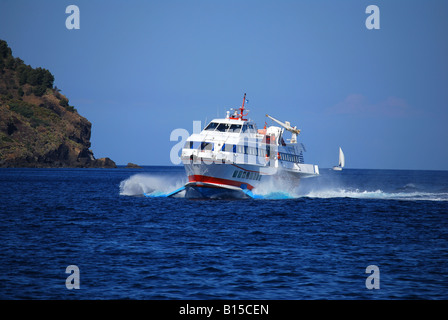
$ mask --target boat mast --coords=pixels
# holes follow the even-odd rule
[[[244,107],[246,99],[246,93],[244,93],[243,101],[242,106],[238,109],[240,110],[240,114],[239,115],[235,113],[234,115],[230,116],[230,119],[239,120],[237,119],[244,121],[249,121],[246,119],[242,117],[244,117],[248,115],[248,113],[244,114],[245,107]]]
[[[244,93],[243,101],[242,106],[240,109],[241,109],[241,116],[244,109],[244,105],[246,100],[246,93]]]

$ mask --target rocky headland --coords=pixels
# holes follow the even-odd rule
[[[26,64],[19,58],[13,57],[12,52],[5,41],[0,40],[0,167],[69,167],[92,168],[116,168],[115,162],[108,158],[95,159],[93,152],[90,150],[91,124],[88,120],[80,115],[74,107],[69,104],[69,100],[58,88],[53,86],[54,77],[48,70],[41,68],[33,68]]]

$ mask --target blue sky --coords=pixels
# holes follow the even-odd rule
[[[341,1],[282,0],[196,1],[191,0],[177,1],[41,1],[1,0],[0,5],[0,38],[7,41],[14,54],[32,66],[48,68],[55,76],[55,83],[82,115],[92,122],[92,150],[97,158],[108,156],[119,164],[132,162],[144,165],[170,165],[170,151],[176,142],[170,140],[170,133],[178,127],[192,131],[193,120],[208,121],[218,116],[224,118],[227,108],[240,106],[245,91],[249,100],[250,117],[263,127],[266,112],[281,120],[287,120],[303,130],[299,138],[307,147],[305,161],[325,168],[337,164],[338,146],[344,149],[347,168],[402,169],[431,169],[448,170],[448,18],[448,1],[351,0]],[[73,3],[80,8],[80,30],[67,30],[65,8]],[[367,6],[374,4],[380,8],[380,30],[368,30],[365,25]]]

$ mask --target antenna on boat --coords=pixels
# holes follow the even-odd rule
[[[246,110],[244,106],[246,101],[249,102],[246,99],[246,93],[244,93],[243,101],[242,106],[238,109],[240,110],[240,114],[237,114],[236,110],[235,113],[229,118],[232,119],[236,120],[249,121],[243,117],[248,116],[248,113],[244,114],[244,110],[249,111],[247,110]]]
[[[244,114],[243,113],[245,109],[244,104],[245,106],[246,98],[246,93],[244,93],[243,101],[242,106],[240,109],[240,119],[244,121],[246,121],[248,120],[243,118],[243,117],[248,115],[248,113]]]

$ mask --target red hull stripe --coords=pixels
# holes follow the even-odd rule
[[[240,187],[244,184],[248,185],[247,186],[247,189],[252,190],[254,187],[250,184],[232,180],[212,177],[200,175],[190,175],[189,177],[188,175],[189,182],[195,182],[212,183],[216,184],[229,185],[233,186]]]

